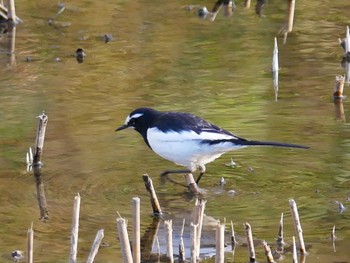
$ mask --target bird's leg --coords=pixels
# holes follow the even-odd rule
[[[199,166],[200,173],[196,181],[197,186],[198,185],[200,180],[204,174],[206,170],[205,166],[203,165],[201,166]]]

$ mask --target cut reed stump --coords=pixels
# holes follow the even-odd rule
[[[95,258],[97,254],[101,243],[104,236],[104,230],[102,229],[100,229],[97,233],[91,249],[89,256],[87,260],[87,263],[93,263]]]
[[[123,257],[124,263],[131,263],[133,262],[131,250],[127,229],[127,225],[126,220],[120,217],[118,218],[117,219],[117,224],[118,234],[120,242],[121,249]]]
[[[140,234],[140,198],[136,197],[135,196],[132,200],[133,218],[133,232],[132,236],[133,236],[132,242],[133,262],[134,263],[140,263],[141,261],[141,253]]]
[[[197,258],[199,258],[200,250],[200,244],[202,231],[204,212],[206,204],[207,201],[203,200],[196,199],[196,201],[193,214],[193,223],[198,226],[196,234],[197,234],[196,239],[197,237],[196,245],[197,243],[197,248],[196,253],[197,251]]]
[[[142,176],[144,177],[143,178],[145,186],[150,195],[150,198],[154,216],[160,216],[162,215],[162,211],[155,191],[153,185],[153,183],[150,177],[146,174]]]
[[[216,227],[216,248],[215,263],[224,263],[224,252],[225,242],[224,238],[225,224],[220,224],[219,222]]]
[[[295,0],[287,0],[287,7],[286,11],[285,24],[280,31],[284,33],[284,42],[282,43],[286,44],[287,40],[288,33],[291,33],[293,29],[294,22],[295,4]]]
[[[193,263],[197,263],[198,260],[197,255],[199,254],[198,249],[199,251],[199,246],[197,242],[197,238],[198,224],[194,224],[192,221],[191,226],[191,261],[189,262]]]
[[[264,249],[265,254],[267,258],[267,263],[275,263],[270,247],[265,241],[262,241],[262,245]]]
[[[281,215],[279,227],[277,239],[276,241],[277,241],[276,251],[279,253],[282,253],[284,249],[284,235],[283,231],[284,227],[284,223],[283,218],[284,220],[284,215],[282,212]]]
[[[79,227],[80,203],[81,199],[79,193],[75,196],[74,200],[73,211],[73,215],[71,233],[71,237],[70,256],[70,263],[76,263],[77,261],[78,240]]]
[[[334,93],[333,94],[334,100],[341,99],[343,99],[344,98],[343,93],[345,80],[345,76],[339,75],[335,77]]]
[[[249,262],[252,263],[256,262],[255,250],[254,245],[252,231],[251,227],[249,223],[245,223],[244,225],[246,233],[247,241],[247,245],[249,256]]]
[[[186,258],[185,251],[185,247],[183,237],[184,230],[185,224],[185,219],[183,219],[183,222],[180,234],[179,252],[179,262],[185,262]]]
[[[299,247],[300,253],[304,255],[307,253],[306,250],[303,235],[303,231],[301,225],[298,211],[296,203],[293,199],[290,199],[289,202],[292,215],[294,223],[295,230],[298,238],[299,243]]]
[[[34,238],[33,223],[32,223],[30,228],[28,229],[27,234],[27,263],[33,263],[33,248]]]
[[[274,46],[272,62],[272,75],[273,83],[275,94],[275,101],[279,100],[278,99],[278,92],[279,86],[278,88],[279,67],[278,50],[278,46],[277,39],[275,36],[274,41]]]
[[[40,219],[47,220],[49,216],[48,215],[48,211],[44,185],[43,181],[43,177],[41,172],[42,164],[42,158],[45,138],[47,123],[48,125],[48,116],[43,111],[39,116],[37,116],[38,120],[38,124],[36,138],[36,142],[35,146],[34,155],[29,157],[31,163],[27,164],[33,168],[33,172],[35,180],[37,191],[37,198],[39,206],[40,214]],[[31,156],[31,149],[29,154]],[[27,161],[28,163],[28,156]]]
[[[166,241],[167,252],[167,256],[169,260],[170,263],[172,263],[174,262],[173,251],[173,243],[172,234],[173,230],[172,225],[172,220],[165,220],[164,222],[166,229],[166,237],[167,243]]]

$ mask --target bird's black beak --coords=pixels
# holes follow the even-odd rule
[[[124,125],[123,125],[117,128],[115,131],[120,131],[125,129],[129,127],[131,127],[126,124]]]

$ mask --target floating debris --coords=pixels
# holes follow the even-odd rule
[[[104,34],[103,39],[104,42],[107,43],[113,40],[113,36],[110,34]]]
[[[346,209],[346,208],[341,202],[337,201],[335,201],[335,204],[339,205],[338,206],[338,210],[341,215]]]
[[[231,158],[230,162],[225,164],[225,166],[231,167],[232,168],[239,167],[239,165],[235,162],[234,162],[232,158]]]
[[[204,19],[208,18],[207,17],[210,13],[206,7],[205,6],[200,8],[199,9],[197,13],[200,18]]]
[[[76,58],[78,62],[79,63],[83,63],[84,61],[84,59],[86,55],[83,49],[82,48],[78,48],[76,51]]]
[[[219,182],[220,186],[224,186],[222,185],[226,184],[226,182],[223,176],[222,178],[221,176],[220,183]]]
[[[24,258],[24,257],[23,253],[25,252],[18,250],[14,250],[13,252],[12,250],[11,256],[14,262],[18,262],[20,260]]]

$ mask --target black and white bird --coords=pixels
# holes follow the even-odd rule
[[[125,120],[125,124],[115,130],[120,131],[130,127],[140,133],[148,147],[152,149],[157,154],[165,159],[187,168],[182,170],[167,170],[161,174],[164,175],[171,173],[192,173],[199,169],[200,173],[197,184],[207,169],[205,165],[213,161],[226,152],[250,146],[273,146],[282,147],[301,148],[306,149],[310,147],[294,144],[275,142],[247,140],[239,137],[197,116],[188,113],[168,111],[170,112],[163,112],[149,108],[138,108],[130,113]]]

